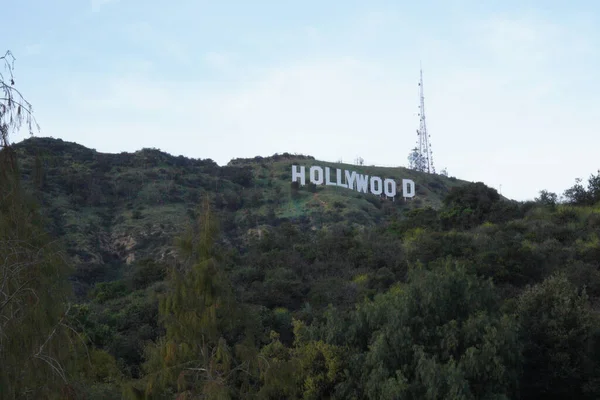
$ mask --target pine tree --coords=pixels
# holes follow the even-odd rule
[[[223,261],[215,242],[218,232],[217,224],[211,212],[208,199],[205,199],[201,216],[196,225],[178,240],[181,254],[192,267],[186,270],[171,269],[169,277],[170,290],[159,300],[159,315],[166,333],[147,349],[145,388],[145,398],[161,398],[171,393],[177,393],[183,398],[191,398],[202,395],[202,398],[227,399],[232,397],[235,372],[248,368],[248,363],[239,363],[234,350],[249,350],[251,359],[251,345],[233,347],[228,343],[227,336],[231,338],[238,322],[239,310],[236,306],[233,294],[222,266]]]

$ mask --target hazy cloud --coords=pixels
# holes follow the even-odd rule
[[[34,56],[39,55],[42,51],[42,47],[41,43],[33,43],[35,44],[30,44],[25,46],[23,50],[23,55],[26,56]]]
[[[174,63],[183,64],[187,64],[191,62],[190,53],[187,44],[179,39],[174,38],[172,34],[166,30],[155,26],[149,22],[134,22],[125,26],[122,30],[126,39],[140,50],[147,52],[154,58],[159,57]]]
[[[111,3],[115,3],[121,0],[90,0],[90,4],[93,11],[96,12],[106,5]]]
[[[211,52],[206,53],[204,57],[204,61],[212,68],[219,70],[228,70],[233,67],[232,60],[232,56],[224,52],[211,51]]]

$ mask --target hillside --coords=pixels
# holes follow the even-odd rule
[[[428,206],[438,209],[443,198],[452,187],[463,185],[467,182],[438,175],[429,175],[402,168],[385,168],[320,162],[310,157],[285,154],[251,159],[234,159],[226,166],[219,166],[211,160],[199,160],[173,156],[155,149],[145,149],[132,153],[106,154],[58,139],[33,137],[14,146],[19,153],[24,181],[32,187],[37,187],[43,211],[49,222],[51,233],[63,240],[77,270],[75,277],[77,292],[81,295],[97,281],[109,281],[121,277],[125,267],[137,260],[173,261],[173,239],[193,216],[202,196],[208,194],[220,216],[227,239],[238,244],[243,243],[247,236],[288,220],[318,228],[340,221],[349,221],[358,226],[373,226],[392,214],[401,214],[413,208]],[[294,190],[290,180],[292,164],[329,166],[399,180],[403,178],[413,179],[416,184],[416,197],[406,201],[399,196],[393,201],[373,195],[330,186],[304,187]]]
[[[562,203],[554,193],[542,192],[536,202],[510,202],[482,183],[471,183],[409,171],[327,163],[304,156],[280,155],[234,160],[222,167],[209,160],[192,160],[146,149],[132,154],[104,154],[61,140],[35,138],[16,145],[22,170],[15,175],[12,153],[0,152],[0,164],[10,167],[0,175],[0,278],[0,315],[2,368],[0,372],[0,398],[22,398],[35,391],[35,398],[140,399],[206,398],[211,399],[532,399],[597,399],[600,395],[600,174],[565,191]],[[340,187],[291,184],[291,165],[342,168],[397,179],[410,178],[417,184],[417,198],[392,201]],[[19,181],[41,206],[42,220],[27,201]],[[71,263],[58,256],[65,247]]]

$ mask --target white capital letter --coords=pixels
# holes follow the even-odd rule
[[[367,175],[357,174],[357,191],[360,192],[367,193],[368,187],[368,180],[369,176]]]
[[[332,183],[330,173],[331,172],[329,167],[325,167],[325,184],[327,185],[331,185],[335,186],[336,185],[333,181]]]
[[[391,179],[385,179],[384,182],[384,192],[387,197],[395,197],[397,193],[397,186],[395,180]]]
[[[370,189],[371,193],[377,195],[381,195],[383,189],[382,186],[382,180],[380,177],[372,176],[370,180]],[[376,181],[377,183],[377,189],[375,186]]]
[[[299,166],[293,165],[292,168],[292,182],[297,182],[299,178],[300,180],[300,185],[304,186],[305,184],[305,167],[303,166],[297,167]]]
[[[345,171],[345,175],[347,184],[347,187],[354,190],[354,183],[356,179],[356,172],[354,171]]]
[[[415,182],[409,179],[403,179],[403,197],[407,198],[410,197],[414,197],[415,195]]]
[[[310,169],[310,182],[316,185],[322,185],[323,183],[323,171],[321,167],[319,166],[312,166]],[[315,176],[318,171],[318,180],[316,176]]]

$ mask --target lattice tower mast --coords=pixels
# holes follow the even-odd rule
[[[425,108],[424,101],[423,78],[422,68],[420,68],[420,79],[419,86],[420,104],[419,108],[420,126],[417,131],[419,139],[419,155],[423,163],[422,168],[424,172],[431,173],[435,173],[435,171],[430,141],[430,136],[427,131],[426,125]]]

